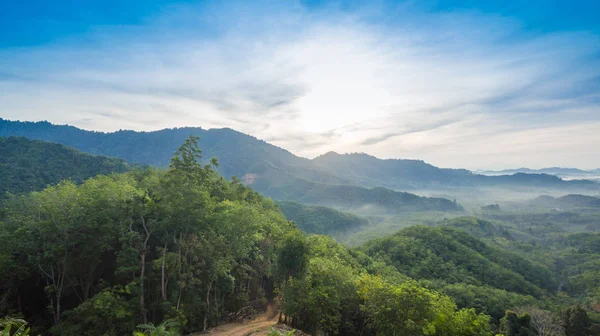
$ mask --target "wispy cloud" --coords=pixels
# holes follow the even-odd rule
[[[471,12],[431,12],[409,5],[394,6],[383,4],[355,10],[342,10],[334,5],[312,10],[298,3],[239,3],[175,6],[137,26],[97,27],[84,35],[43,46],[0,50],[0,109],[4,118],[43,120],[108,131],[126,128],[145,130],[179,126],[230,127],[269,140],[300,155],[313,156],[329,151],[363,151],[382,157],[407,157],[424,159],[438,165],[474,168],[557,165],[600,166],[600,156],[588,157],[600,139],[600,38],[589,32],[557,32],[540,34],[523,29],[517,20]]]

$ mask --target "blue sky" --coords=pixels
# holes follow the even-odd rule
[[[413,1],[399,2],[377,1],[210,1],[206,2],[154,0],[140,1],[26,1],[0,0],[0,116],[8,119],[43,120],[103,131],[123,129],[150,130],[178,126],[230,127],[256,136],[309,158],[330,150],[341,152],[366,152],[380,157],[417,158],[445,167],[488,168],[563,166],[600,168],[600,35],[600,1]]]

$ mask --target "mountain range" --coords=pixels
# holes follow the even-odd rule
[[[532,187],[582,189],[599,190],[600,184],[583,180],[566,181],[554,175],[518,173],[511,175],[489,176],[474,173],[465,169],[451,169],[439,168],[420,160],[382,159],[362,153],[342,154],[330,152],[312,159],[299,157],[288,151],[251,136],[229,129],[178,128],[147,132],[141,132],[125,130],[109,133],[89,131],[66,125],[55,125],[48,122],[25,122],[0,119],[0,137],[16,136],[59,143],[87,153],[119,158],[131,163],[145,164],[158,167],[166,167],[171,156],[189,135],[198,136],[205,161],[215,156],[220,163],[219,172],[227,178],[237,176],[256,190],[275,199],[301,202],[306,204],[332,206],[343,209],[353,209],[373,205],[391,213],[415,210],[457,210],[461,208],[454,202],[439,198],[426,198],[400,191],[449,189],[453,188],[498,187]]]
[[[499,175],[503,175],[520,173],[533,174],[546,174],[558,176],[564,178],[577,178],[581,179],[592,178],[600,178],[600,168],[598,169],[584,170],[576,168],[550,167],[549,168],[533,169],[522,167],[522,168],[499,170],[480,170],[475,172],[484,175],[488,175],[492,176]]]

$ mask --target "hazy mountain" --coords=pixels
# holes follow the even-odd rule
[[[434,189],[444,187],[513,186],[560,187],[599,187],[593,181],[565,181],[553,175],[538,173],[529,174],[519,173],[508,175],[489,176],[473,173],[465,169],[449,169],[439,168],[419,160],[381,159],[362,153],[348,154],[341,154],[330,152],[312,160],[320,169],[345,179],[351,180],[362,185],[371,186],[385,186],[390,188],[407,190],[421,188]]]
[[[544,174],[555,175],[560,177],[577,178],[582,178],[597,177],[600,173],[600,169],[587,170],[583,170],[575,168],[570,168],[554,167],[538,169],[532,169],[523,167],[521,168],[501,170],[481,170],[476,172],[483,175],[489,175],[493,176],[498,175],[503,175],[520,173],[533,174]]]
[[[22,137],[11,137],[7,138],[0,138],[0,194],[2,195],[6,192],[16,193],[40,190],[49,185],[55,184],[65,179],[70,179],[76,182],[80,182],[95,175],[125,172],[133,168],[124,161],[125,160],[87,154],[60,144],[27,139]]]
[[[590,181],[567,182],[550,175],[530,174],[518,174],[493,177],[475,174],[465,169],[442,169],[418,160],[380,159],[364,154],[339,154],[331,152],[311,160],[295,156],[288,151],[251,136],[229,129],[176,128],[150,132],[121,131],[110,133],[87,131],[70,126],[59,126],[44,122],[20,122],[0,119],[0,136],[15,135],[61,143],[89,153],[118,157],[131,162],[166,167],[172,154],[188,135],[200,136],[200,144],[206,158],[217,157],[220,163],[219,172],[229,178],[235,175],[252,184],[258,190],[277,199],[283,192],[292,195],[296,201],[299,194],[306,194],[306,188],[316,188],[320,194],[325,189],[337,188],[330,186],[351,185],[365,187],[383,187],[398,190],[491,186],[537,186],[557,188],[569,187],[598,189],[600,185]],[[321,201],[310,196],[311,203]],[[277,172],[272,177],[270,172]]]
[[[176,128],[150,132],[120,131],[108,133],[89,131],[66,125],[56,125],[46,122],[23,122],[0,119],[0,136],[23,136],[31,139],[42,140],[60,143],[89,153],[117,157],[133,163],[141,163],[159,167],[167,167],[173,154],[189,135],[195,135],[200,137],[200,143],[205,159],[216,156],[220,162],[220,172],[229,178],[233,175],[241,176],[250,170],[255,163],[267,161],[276,164],[284,163],[289,166],[300,167],[307,166],[307,174],[311,173],[309,169],[310,160],[298,157],[285,150],[239,132],[229,129],[217,129],[205,130],[201,128]],[[328,181],[328,176],[314,177]]]
[[[447,199],[423,197],[410,193],[396,191],[380,187],[368,188],[354,185],[338,184],[328,184],[310,181],[292,174],[268,162],[254,165],[252,174],[246,174],[243,180],[254,189],[277,200],[294,201],[310,205],[320,205],[353,212],[370,213],[384,213],[395,214],[408,211],[427,211],[431,210],[444,211],[453,211],[462,210],[461,206]]]
[[[313,162],[321,169],[330,173],[356,182],[362,185],[373,186],[385,186],[396,189],[406,189],[428,187],[451,186],[473,186],[471,179],[475,176],[470,171],[463,169],[442,169],[426,163],[420,160],[381,159],[365,154],[339,154],[332,151],[313,159]]]
[[[554,208],[568,209],[579,208],[600,208],[600,198],[591,196],[574,194],[570,194],[557,198],[545,195],[540,196],[530,201],[531,204],[539,206]]]

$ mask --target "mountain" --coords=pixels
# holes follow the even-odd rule
[[[92,155],[59,144],[28,139],[21,137],[11,137],[7,138],[0,138],[0,195],[6,192],[17,193],[40,190],[49,185],[55,184],[65,179],[70,179],[76,182],[80,182],[95,175],[125,172],[133,168],[121,159]]]
[[[600,209],[600,198],[591,196],[575,194],[571,194],[556,198],[545,195],[540,196],[530,201],[531,204],[538,206],[553,208],[569,209],[582,208],[596,208]]]
[[[492,176],[499,175],[509,175],[518,173],[533,174],[544,174],[553,175],[566,178],[594,178],[600,176],[600,169],[587,170],[583,170],[575,168],[570,168],[554,167],[538,169],[533,169],[522,167],[523,168],[500,170],[481,170],[476,172],[480,174]]]
[[[23,136],[27,138],[61,143],[89,153],[117,157],[133,163],[141,163],[161,167],[166,167],[172,154],[188,135],[198,135],[205,160],[215,156],[220,162],[219,172],[228,178],[238,176],[266,195],[277,199],[298,201],[313,204],[321,201],[310,194],[350,190],[357,194],[360,190],[349,186],[370,188],[383,187],[396,190],[439,189],[448,188],[490,186],[513,187],[533,187],[600,189],[600,185],[591,181],[564,181],[554,176],[541,174],[519,174],[499,176],[478,175],[464,169],[442,169],[418,160],[380,159],[364,154],[339,154],[331,152],[311,160],[295,156],[288,151],[251,136],[229,129],[176,128],[150,132],[120,131],[109,133],[82,130],[68,125],[54,125],[47,122],[23,122],[0,119],[0,136]],[[361,194],[376,194],[376,192],[367,192],[360,189]],[[326,195],[332,199],[338,195]],[[292,196],[281,197],[286,193]]]
[[[257,191],[278,200],[298,202],[309,205],[321,205],[347,211],[373,214],[378,213],[397,214],[402,212],[423,211],[459,211],[463,208],[455,202],[442,198],[435,198],[423,197],[405,192],[400,192],[381,187],[367,188],[354,185],[340,184],[328,184],[315,182],[304,179],[290,173],[268,162],[264,162],[254,166],[254,173],[244,175],[244,182]]]
[[[67,125],[54,125],[48,122],[29,122],[11,121],[0,119],[0,136],[21,136],[31,139],[49,141],[63,144],[88,153],[110,156],[124,159],[128,162],[146,164],[158,167],[167,167],[172,155],[188,136],[193,135],[201,137],[200,143],[205,159],[217,156],[221,165],[221,173],[228,177],[233,175],[242,176],[257,162],[269,161],[277,164],[284,162],[288,165],[296,167],[302,167],[310,164],[310,160],[297,157],[285,150],[231,129],[214,129],[208,130],[190,127],[184,128],[165,129],[152,132],[140,132],[124,130],[111,133],[88,131]],[[328,180],[328,176],[313,176],[317,179]]]
[[[395,189],[405,189],[446,186],[473,186],[471,180],[476,176],[466,169],[445,169],[436,167],[420,160],[380,159],[363,153],[351,154],[339,154],[332,151],[313,159],[314,164],[322,170],[349,180],[356,181],[359,185],[372,186],[384,186]]]
[[[320,206],[307,206],[296,202],[280,201],[277,204],[287,219],[294,221],[300,229],[309,234],[318,234],[333,235],[342,234],[369,224],[368,219],[348,213],[342,212],[331,208]]]
[[[385,186],[389,188],[402,190],[421,189],[453,188],[460,187],[500,187],[527,186],[560,188],[565,187],[599,189],[599,185],[592,181],[581,180],[573,181],[566,181],[552,175],[536,173],[535,174],[517,173],[510,175],[487,176],[473,173],[465,169],[451,169],[439,168],[419,160],[389,159],[380,159],[363,153],[343,154],[329,152],[312,160],[322,170],[345,179],[356,181],[361,185],[372,186]]]

